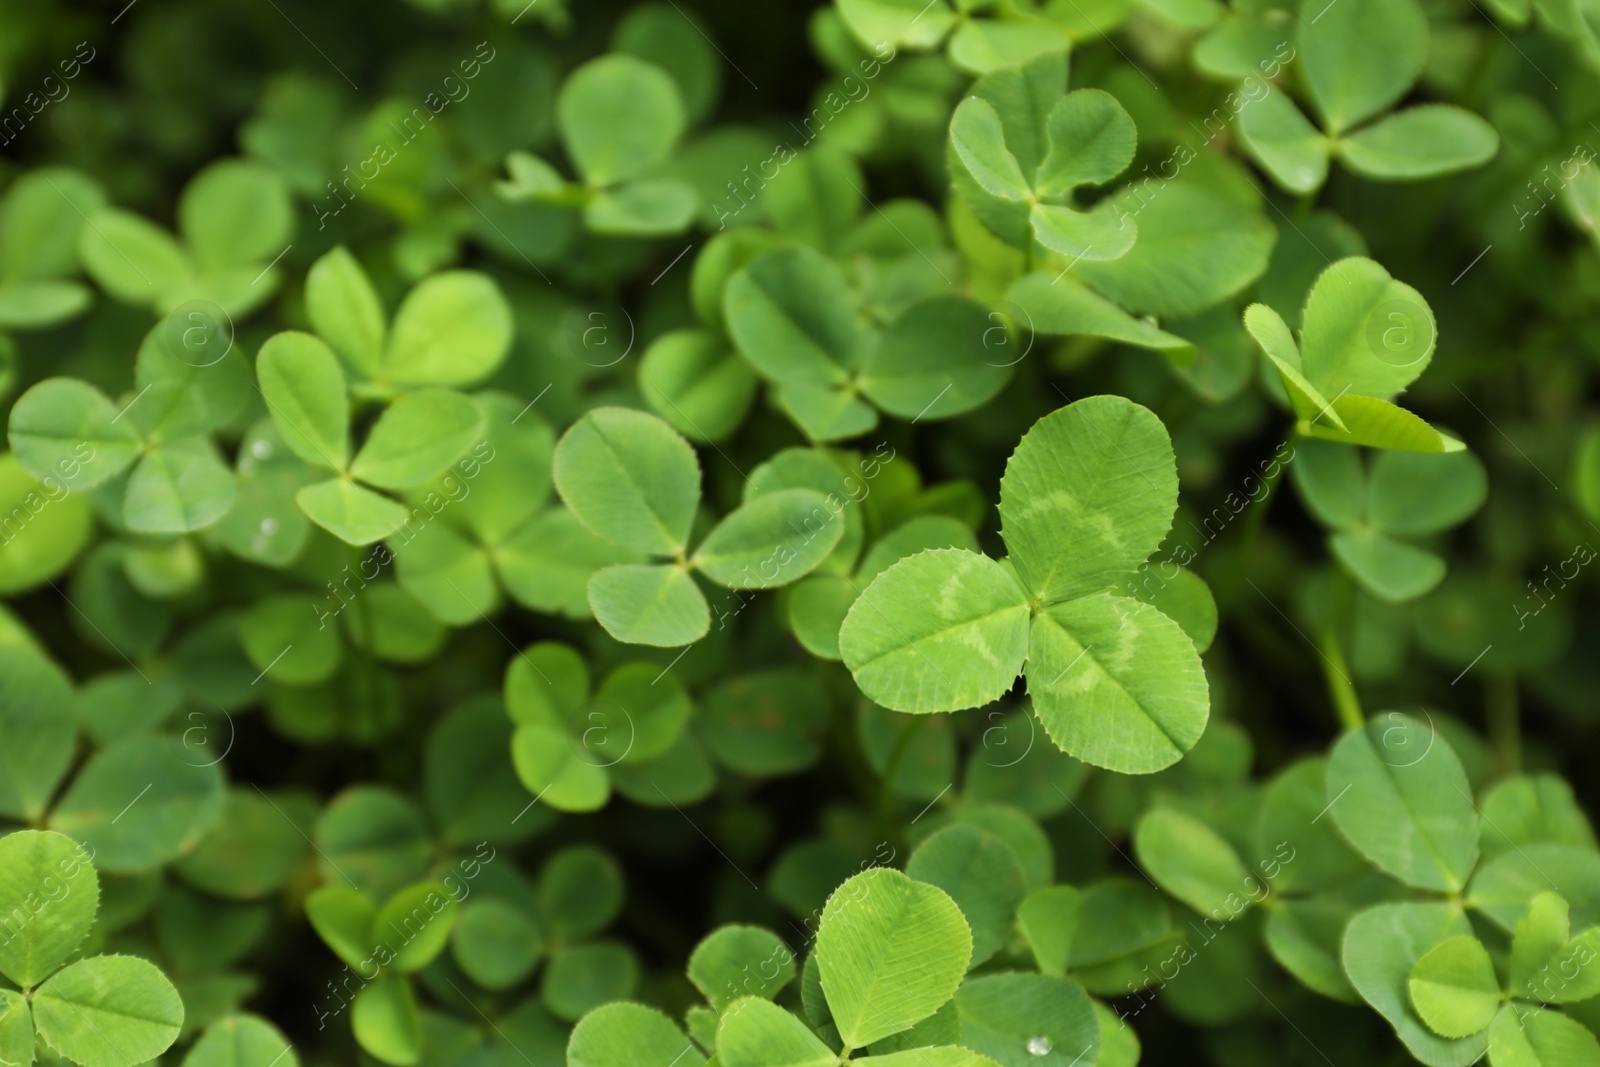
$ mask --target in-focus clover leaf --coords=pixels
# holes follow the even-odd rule
[[[1431,1030],[1445,1038],[1465,1038],[1485,1030],[1493,1020],[1501,1004],[1501,991],[1493,963],[1482,943],[1472,935],[1459,935],[1440,942],[1423,955],[1412,968],[1408,985],[1412,1005]]]
[[[186,1013],[177,989],[154,964],[135,956],[105,955],[78,961],[56,973],[33,994],[33,1018],[40,1038],[58,1053],[83,1067],[130,1067],[156,1057],[176,1040]]]
[[[879,575],[848,612],[838,640],[845,662],[868,697],[893,710],[927,712],[979,706],[1002,696],[1025,666],[1035,710],[1056,744],[1079,759],[1128,773],[1147,773],[1174,763],[1198,740],[1208,716],[1208,689],[1193,641],[1156,607],[1103,591],[1144,562],[1165,536],[1176,506],[1176,476],[1169,438],[1157,417],[1120,397],[1097,397],[1072,404],[1039,421],[1014,451],[1002,482],[1002,533],[1012,554],[1006,567],[971,552],[933,550],[903,560]]]
[[[1373,717],[1364,728],[1348,731],[1333,748],[1327,767],[1327,798],[1334,800],[1329,815],[1352,845],[1378,867],[1407,885],[1444,893],[1460,892],[1478,860],[1478,827],[1466,774],[1450,745],[1425,722],[1394,712]]]
[[[734,590],[771,588],[798,580],[826,559],[844,535],[843,507],[811,489],[788,489],[755,497],[722,519],[689,556],[688,539],[700,492],[700,468],[691,445],[664,421],[648,413],[604,406],[590,411],[564,434],[554,453],[554,484],[578,519],[600,536],[620,546],[673,561],[654,564],[616,564],[595,572],[588,582],[589,603],[597,619],[610,635],[624,642],[669,647],[693,643],[709,631],[711,610],[691,574],[696,569],[710,580]]]
[[[915,881],[896,871],[880,868],[855,875],[835,891],[824,908],[816,946],[822,984],[832,1018],[847,1048],[859,1048],[914,1025],[932,1014],[953,996],[972,959],[972,935],[958,906],[942,889]]]
[[[1245,313],[1246,327],[1270,359],[1287,389],[1303,435],[1378,448],[1422,452],[1458,452],[1466,446],[1389,401],[1419,376],[1433,356],[1438,330],[1430,307],[1416,290],[1392,278],[1377,262],[1353,256],[1333,263],[1319,276],[1306,301],[1299,349],[1279,315],[1264,305],[1252,305]]]
[[[32,989],[50,975],[80,946],[93,924],[100,900],[99,880],[85,848],[61,833],[45,831],[19,831],[0,838],[0,910],[8,919],[7,938],[0,946],[0,971],[24,989]]]

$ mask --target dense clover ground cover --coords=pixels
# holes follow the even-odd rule
[[[1589,0],[660,0],[374,0],[362,4],[5,2],[0,13],[0,1067],[334,1067],[1130,1067],[1137,1063],[1600,1067],[1600,848],[1593,829],[1600,707],[1593,562],[1600,539],[1600,432],[1589,403],[1600,347],[1600,10]]]

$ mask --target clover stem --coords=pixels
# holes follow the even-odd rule
[[[910,716],[909,721],[902,725],[894,745],[886,762],[880,787],[878,805],[880,822],[887,827],[889,806],[892,796],[892,783],[894,775],[909,748],[912,741],[929,716],[925,715]]]
[[[1515,678],[1511,676],[1497,676],[1491,675],[1485,683],[1486,710],[1488,733],[1503,772],[1510,775],[1519,774],[1522,769],[1522,758],[1519,719],[1519,707]]]
[[[1348,675],[1347,665],[1331,623],[1324,627],[1319,645],[1324,664],[1324,672],[1330,694],[1342,729],[1359,729],[1364,725],[1365,719],[1353,684]]]

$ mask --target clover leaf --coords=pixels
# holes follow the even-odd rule
[[[53,167],[27,172],[14,181],[0,200],[0,329],[39,329],[57,325],[82,313],[92,300],[89,289],[73,277],[79,271],[78,242],[85,217],[101,210],[106,204],[106,194],[94,180],[74,169]]]
[[[659,65],[619,52],[591,60],[569,74],[556,100],[556,120],[568,155],[581,180],[568,184],[550,164],[529,152],[517,151],[506,157],[509,180],[496,183],[500,197],[514,203],[532,200],[580,207],[586,228],[595,234],[649,236],[678,233],[691,223],[697,207],[694,187],[676,178],[656,176],[673,153],[688,121],[680,85]]]
[[[935,296],[907,306],[881,333],[858,328],[843,271],[819,253],[801,246],[776,248],[759,254],[728,280],[722,301],[729,332],[739,351],[756,371],[775,386],[775,400],[814,442],[857,436],[874,428],[880,410],[908,419],[945,418],[968,411],[994,397],[1010,377],[1010,367],[995,360],[984,342],[994,324],[980,305],[960,297]]]
[[[220,306],[229,314],[242,316],[259,308],[275,293],[283,275],[275,260],[290,244],[292,207],[287,186],[274,170],[246,160],[226,160],[209,165],[189,182],[178,202],[178,227],[182,240],[133,212],[105,207],[88,215],[78,238],[78,252],[88,274],[108,293],[123,303],[150,306],[162,315],[192,300],[204,300]]]
[[[592,811],[604,806],[609,798],[612,768],[645,765],[664,757],[679,743],[694,711],[690,696],[674,675],[648,662],[625,663],[612,671],[592,694],[587,664],[572,648],[548,641],[528,648],[508,665],[504,688],[505,706],[516,728],[511,741],[511,755],[518,777],[529,791],[559,811]]]
[[[1205,727],[1209,703],[1206,681],[1193,643],[1178,625],[1151,605],[1107,591],[1149,557],[1166,535],[1177,500],[1171,445],[1159,420],[1145,409],[1118,397],[1093,397],[1059,410],[1036,423],[1012,455],[1002,482],[1002,534],[1012,554],[1003,564],[968,550],[931,550],[903,559],[878,576],[848,612],[839,636],[839,649],[864,693],[887,708],[913,712],[947,711],[986,704],[1002,696],[1025,668],[1035,711],[1058,747],[1085,761],[1129,773],[1147,773],[1172,764],[1191,748]]]
[[[0,837],[0,906],[8,921],[8,938],[0,948],[0,971],[24,991],[19,995],[8,991],[0,1035],[8,1050],[24,1052],[21,1062],[32,1062],[35,1035],[57,1054],[85,1067],[131,1067],[163,1053],[177,1038],[186,1013],[177,991],[155,964],[134,956],[96,955],[65,964],[89,932],[100,904],[101,886],[87,849],[59,832],[25,830]]]
[[[1388,602],[1404,602],[1430,592],[1445,577],[1445,561],[1433,552],[1415,545],[1411,539],[1436,534],[1458,523],[1482,506],[1488,488],[1481,462],[1466,451],[1447,454],[1383,451],[1373,459],[1369,475],[1353,447],[1310,439],[1299,446],[1290,472],[1300,493],[1318,519],[1332,528],[1328,542],[1331,553],[1369,593]]]
[[[710,630],[710,608],[689,573],[696,569],[712,581],[734,590],[771,588],[797,581],[826,558],[844,534],[838,511],[820,492],[803,489],[784,490],[753,499],[718,522],[690,557],[687,544],[700,493],[700,468],[690,444],[656,416],[623,408],[596,407],[566,431],[556,448],[553,467],[555,487],[576,517],[595,534],[623,548],[656,558],[671,557],[673,563],[617,564],[599,570],[588,580],[588,599],[598,622],[615,638],[630,643],[670,647],[692,643]]]
[[[1320,274],[1306,299],[1299,346],[1279,314],[1264,304],[1253,304],[1244,311],[1245,326],[1279,375],[1303,435],[1371,447],[1419,452],[1456,452],[1466,446],[1389,401],[1419,376],[1432,358],[1438,331],[1431,310],[1419,292],[1391,277],[1378,263],[1358,256],[1336,261]]]
[[[1295,41],[1306,88],[1324,127],[1319,132],[1284,93],[1271,88],[1239,109],[1235,124],[1244,147],[1282,188],[1298,194],[1313,192],[1325,182],[1330,158],[1338,158],[1357,175],[1378,180],[1407,181],[1431,178],[1481,166],[1498,152],[1500,138],[1493,126],[1472,111],[1450,104],[1425,104],[1382,115],[1404,95],[1421,74],[1428,48],[1428,19],[1417,0],[1362,0],[1297,20]]]

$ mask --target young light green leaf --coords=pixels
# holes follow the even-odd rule
[[[822,984],[835,1025],[848,1048],[858,1048],[905,1029],[929,1016],[953,996],[971,960],[972,936],[959,908],[944,891],[885,868],[876,868],[851,877],[828,898],[817,935],[816,951]]]
[[[100,898],[99,881],[87,850],[59,832],[24,830],[0,838],[0,907],[6,939],[0,942],[0,971],[26,990],[39,984],[76,950],[93,924]]]
[[[390,948],[392,955],[391,966],[401,973],[411,973],[426,966],[445,949],[458,913],[458,901],[449,889],[437,882],[419,882],[399,890],[379,908],[373,920],[370,938],[373,943]]]
[[[794,956],[783,942],[769,930],[756,926],[731,924],[719,927],[700,942],[689,957],[686,974],[716,1011],[723,1011],[739,997],[754,996],[772,1000],[796,975]]]
[[[1466,1067],[1482,1056],[1488,1041],[1483,1034],[1451,1040],[1432,1033],[1411,1007],[1408,983],[1413,967],[1436,945],[1450,938],[1472,933],[1466,917],[1457,907],[1443,903],[1409,902],[1377,905],[1360,912],[1350,919],[1342,940],[1341,958],[1348,976],[1360,995],[1394,1027],[1396,1033],[1413,1056],[1432,1067]]]
[[[1301,429],[1307,436],[1382,449],[1430,453],[1451,453],[1465,450],[1465,443],[1443,434],[1409,411],[1384,400],[1346,393],[1332,402],[1331,413],[1338,416],[1345,429],[1337,429],[1330,419],[1302,424]]]
[[[839,1061],[838,1055],[821,1042],[797,1017],[767,1000],[757,997],[745,997],[731,1003],[723,1014],[718,1027],[716,1044],[717,1062],[728,1067],[829,1067]]]
[[[247,1014],[230,1015],[211,1024],[183,1059],[182,1067],[299,1067],[300,1061],[289,1041],[277,1027],[261,1017]]]
[[[1150,605],[1128,598],[1100,594],[1060,603],[1035,616],[1030,634],[1027,671],[1029,692],[1040,720],[1055,743],[1077,759],[1126,774],[1151,773],[1177,762],[1200,739],[1209,716],[1209,685],[1193,643],[1177,624]]]
[[[295,500],[302,512],[316,524],[348,544],[357,546],[370,544],[392,535],[406,525],[410,516],[404,507],[391,499],[367,489],[344,477],[338,477],[304,487],[296,493]]]
[[[1344,425],[1337,412],[1316,386],[1309,382],[1303,374],[1301,356],[1287,325],[1276,311],[1264,304],[1256,303],[1246,308],[1243,320],[1246,329],[1273,365],[1283,383],[1295,413],[1300,419],[1311,422],[1325,417],[1336,429],[1345,430]]]
[[[1323,393],[1344,400],[1343,393],[1389,400],[1417,378],[1430,362],[1437,336],[1437,326],[1425,299],[1413,288],[1392,278],[1383,267],[1368,258],[1352,257],[1335,262],[1321,273],[1307,298],[1302,329],[1301,355],[1305,377]]]
[[[304,908],[311,925],[326,944],[349,965],[357,968],[370,967],[369,961],[375,947],[372,938],[373,921],[378,907],[368,894],[342,883],[317,887],[305,897]]]
[[[1026,892],[1024,872],[1015,852],[1000,837],[971,825],[958,824],[945,827],[929,836],[912,853],[906,864],[907,877],[941,888],[956,902],[972,931],[972,967],[985,962],[1005,945],[1012,933],[1016,910]]]
[[[1600,1042],[1590,1030],[1575,1020],[1557,1012],[1532,1009],[1511,1001],[1501,1008],[1488,1032],[1488,1050],[1491,1067],[1593,1067],[1600,1064]]]
[[[513,734],[511,755],[518,778],[538,800],[560,811],[578,812],[595,811],[605,806],[610,794],[609,780],[596,758],[580,749],[565,732],[541,725],[522,725]]]
[[[364,986],[357,992],[351,1007],[351,1023],[356,1040],[365,1051],[386,1063],[406,1067],[420,1063],[423,1050],[423,1034],[422,1019],[409,980],[398,976],[384,976]]]
[[[1007,569],[978,553],[952,549],[926,551],[902,560],[879,575],[852,606],[839,633],[839,650],[864,694],[887,709],[909,712],[947,711],[980,706],[999,698],[1013,685],[1027,655],[1028,611],[1026,596]]]
[[[670,647],[690,644],[706,634],[710,626],[710,609],[687,569],[673,564],[653,565],[616,564],[595,572],[588,582],[588,598],[596,620],[614,638],[625,643]]]
[[[476,271],[447,271],[426,278],[407,294],[396,313],[377,376],[400,385],[463,386],[477,382],[495,372],[511,349],[513,330],[511,311],[496,281]]]
[[[1362,176],[1382,180],[1421,180],[1479,166],[1491,159],[1499,148],[1499,137],[1493,126],[1474,113],[1452,105],[1434,104],[1404,109],[1342,138],[1336,145],[1340,157],[1351,170]]]
[[[1297,25],[1300,65],[1310,92],[1330,133],[1336,134],[1386,109],[1402,96],[1422,71],[1428,48],[1428,23],[1421,6],[1416,0],[1358,0],[1349,4],[1341,0],[1312,19],[1301,19]],[[1375,41],[1383,41],[1383,47],[1372,47]]]
[[[349,407],[345,377],[331,351],[320,339],[308,334],[290,331],[274,335],[262,347],[257,358],[257,377],[272,420],[288,446],[298,457],[316,466],[342,470],[348,459],[349,437]]]
[[[664,421],[646,413],[615,406],[592,409],[568,429],[557,445],[554,456],[554,483],[563,500],[589,529],[618,545],[658,555],[673,555],[684,551],[700,492],[700,469],[692,447]]]
[[[376,376],[384,347],[386,319],[381,302],[366,272],[347,247],[340,245],[318,258],[307,272],[305,294],[306,313],[318,335],[354,369],[369,377]]]
[[[1177,477],[1171,443],[1161,422],[1151,411],[1121,397],[1103,396],[1084,399],[1045,416],[1025,434],[1007,464],[1001,484],[1000,512],[1003,536],[1024,587],[1047,603],[1106,588],[1151,556],[1168,532],[1176,507]]]
[[[627,55],[611,54],[590,61],[577,68],[565,81],[556,102],[556,120],[566,147],[584,180],[594,187],[605,187],[642,176],[666,160],[683,131],[687,118],[679,89],[668,74],[659,67]]]
[[[383,412],[351,466],[351,476],[384,489],[402,489],[417,486],[448,471],[484,434],[486,417],[476,401],[460,393],[446,389],[424,389],[402,395]]]
[[[122,413],[100,392],[88,384],[71,378],[49,378],[29,388],[15,403],[10,414],[8,433],[10,445],[24,468],[37,479],[56,479],[72,490],[88,490],[105,483],[127,468],[140,455],[139,435],[132,424],[121,420]]]
[[[1241,144],[1281,188],[1302,195],[1320,188],[1326,180],[1333,143],[1311,124],[1287,95],[1270,87],[1264,96],[1241,109],[1235,121]]]
[[[1136,129],[1132,118],[1114,96],[1099,89],[1082,89],[1066,94],[1052,108],[1048,119],[1049,151],[1038,167],[1034,183],[1041,197],[1066,197],[1076,187],[1088,184],[1103,184],[1122,172],[1132,160],[1137,138]]]
[[[1419,959],[1411,970],[1408,987],[1412,1005],[1431,1030],[1445,1038],[1465,1038],[1485,1030],[1493,1020],[1501,1002],[1501,994],[1493,963],[1482,943],[1470,935],[1458,935],[1439,942]]]
[[[40,1037],[54,1050],[83,1067],[132,1067],[162,1054],[177,1038],[186,1013],[178,992],[157,967],[140,957],[105,955],[77,962],[59,971],[33,994],[34,1022]]]
[[[842,511],[817,490],[799,488],[780,490],[756,497],[725,517],[707,536],[693,556],[693,565],[713,581],[734,589],[772,588],[797,581],[817,567],[837,546],[844,533],[845,522]]]
[[[990,102],[977,96],[968,96],[956,109],[950,121],[950,144],[968,172],[984,191],[1008,201],[1026,202],[1032,199],[1033,192],[1016,159],[1006,146],[1004,133],[999,115]]]
[[[202,273],[267,261],[286,249],[293,231],[292,207],[287,187],[276,171],[253,161],[232,158],[211,164],[194,177],[185,188],[177,209],[178,228],[187,247],[193,252]]]
[[[1327,768],[1327,795],[1332,804],[1330,813],[1342,834],[1370,861],[1405,884],[1446,893],[1461,891],[1478,858],[1478,831],[1468,781],[1457,756],[1430,725],[1395,712],[1373,717],[1364,729],[1348,731],[1333,748]]]
[[[598,1007],[581,1019],[573,1029],[567,1048],[568,1067],[666,1067],[676,1061],[691,1067],[702,1067],[707,1060],[675,1024],[657,1009],[632,1002],[615,1002]]]
[[[135,532],[159,535],[183,534],[208,527],[219,521],[232,506],[238,493],[233,474],[207,438],[196,437],[167,442],[149,452],[137,465],[127,484],[123,507],[123,521]]]

